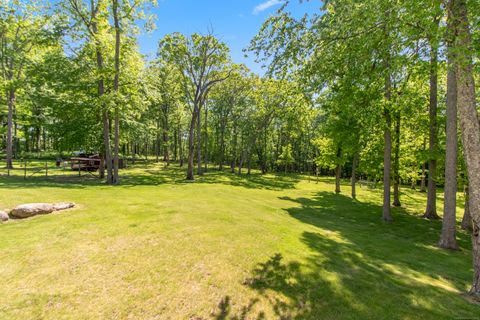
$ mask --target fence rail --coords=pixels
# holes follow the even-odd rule
[[[56,160],[20,159],[15,159],[12,164],[13,168],[7,168],[5,160],[0,160],[0,176],[6,176],[27,179],[33,177],[37,177],[41,176],[45,177],[66,176],[70,176],[95,175],[95,173],[81,170],[78,165],[79,170],[72,170],[70,161],[66,160],[59,161],[55,159]]]
[[[7,168],[5,159],[0,159],[0,177],[11,177],[22,178],[26,180],[30,178],[37,177],[95,177],[99,178],[98,170],[94,171],[82,170],[84,166],[82,166],[74,160],[44,159],[13,159],[12,164],[14,168]],[[128,168],[132,166],[146,166],[156,161],[152,158],[147,159],[143,158],[126,157],[122,159],[123,161],[123,168]],[[73,163],[75,168],[71,168]]]

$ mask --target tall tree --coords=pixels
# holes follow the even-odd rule
[[[12,162],[14,149],[14,117],[16,106],[16,95],[17,91],[25,81],[25,69],[28,68],[34,56],[34,51],[40,47],[45,46],[61,35],[55,24],[56,15],[49,13],[35,1],[28,3],[24,3],[20,1],[1,1],[0,6],[0,70],[5,91],[8,109],[7,114],[6,164],[6,168],[13,168]]]
[[[179,33],[174,33],[161,40],[159,47],[159,55],[169,62],[177,66],[183,77],[183,81],[184,91],[190,101],[191,107],[191,118],[188,139],[188,157],[187,180],[194,180],[194,172],[193,174],[194,161],[195,139],[194,134],[201,108],[205,102],[208,93],[214,85],[223,81],[229,77],[229,73],[226,73],[225,69],[229,60],[228,51],[228,47],[217,39],[211,34],[206,35],[194,34],[187,38],[183,35]]]
[[[452,22],[452,9],[448,11],[448,24],[449,24],[446,42],[448,47],[448,53],[451,55],[448,59],[447,83],[446,140],[446,153],[445,176],[444,205],[442,227],[442,231],[439,246],[443,248],[457,250],[458,246],[456,239],[456,205],[457,183],[457,151],[458,147],[457,138],[457,89],[456,74],[453,61],[456,59],[453,57],[452,46],[455,40],[455,26],[451,26]]]
[[[105,84],[106,80],[105,52],[107,36],[109,30],[107,6],[106,0],[94,0],[90,1],[78,0],[68,0],[68,8],[79,25],[82,25],[82,29],[84,33],[83,38],[92,43],[95,51],[97,92],[97,101],[102,119],[103,143],[103,155],[107,170],[107,183],[113,183],[113,170],[112,153],[110,141],[110,117],[108,107],[104,96],[106,92]],[[101,167],[101,176],[103,171]]]
[[[435,40],[431,40],[430,47],[430,91],[429,114],[430,118],[429,141],[429,153],[428,174],[427,205],[424,217],[428,219],[439,219],[436,208],[436,195],[437,173],[436,171],[437,167],[438,139],[437,115],[438,111],[438,45]]]
[[[121,102],[120,91],[120,75],[122,38],[122,34],[130,32],[135,29],[134,24],[140,18],[146,19],[147,22],[145,26],[149,29],[152,27],[147,15],[145,15],[144,10],[149,4],[156,4],[155,0],[151,1],[145,0],[111,0],[111,7],[113,26],[115,37],[114,62],[114,71],[113,90],[115,106],[114,107],[114,137],[113,160],[113,165],[112,184],[119,184],[119,163],[120,141],[120,106]]]
[[[458,112],[462,136],[463,147],[469,183],[469,208],[473,223],[472,242],[473,264],[474,274],[470,293],[480,297],[480,127],[478,113],[476,108],[475,85],[473,70],[473,51],[471,34],[466,0],[449,0],[447,8],[450,10],[451,22],[448,28],[456,35],[454,44],[451,49],[453,51],[456,79],[458,89],[457,94],[457,102]]]

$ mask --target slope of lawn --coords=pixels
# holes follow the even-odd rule
[[[480,319],[480,307],[465,296],[472,276],[470,240],[466,233],[459,233],[460,252],[447,252],[436,247],[441,226],[439,222],[420,219],[426,195],[404,188],[402,198],[405,208],[393,210],[395,221],[389,225],[381,222],[381,190],[359,189],[358,202],[350,199],[348,186],[343,186],[343,193],[335,196],[331,178],[322,178],[318,183],[299,176],[254,175],[238,177],[228,173],[210,172],[193,183],[184,182],[183,171],[173,164],[169,169],[160,164],[132,168],[123,171],[122,186],[110,187],[97,183],[93,178],[71,175],[58,178],[30,177],[24,181],[20,173],[15,177],[0,177],[0,208],[10,208],[20,203],[72,201],[78,204],[77,209],[0,224],[0,319],[453,319]]]

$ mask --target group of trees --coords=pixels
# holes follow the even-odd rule
[[[349,0],[345,1],[329,0],[324,2],[322,11],[296,19],[286,10],[288,3],[266,21],[251,44],[259,59],[269,63],[269,74],[278,78],[297,78],[314,98],[323,118],[316,143],[320,154],[316,164],[335,169],[338,182],[343,166],[349,166],[352,179],[352,196],[355,197],[354,183],[357,172],[374,180],[383,179],[384,194],[383,217],[384,221],[392,221],[391,206],[401,206],[399,187],[408,182],[414,189],[421,180],[421,190],[427,185],[428,196],[424,217],[430,219],[439,219],[436,209],[437,185],[445,185],[445,200],[442,231],[439,246],[449,249],[458,249],[456,238],[456,200],[458,187],[468,185],[464,227],[473,229],[472,236],[475,274],[471,293],[480,295],[480,210],[480,178],[480,136],[475,91],[475,62],[479,57],[477,28],[480,10],[477,2],[464,0],[432,1]],[[462,136],[462,144],[458,145],[458,136]],[[340,193],[340,186],[337,182],[336,191]],[[390,194],[393,182],[393,200]],[[457,113],[460,124],[457,128]]]
[[[480,294],[480,134],[475,96],[475,64],[479,51],[474,45],[479,35],[471,26],[479,22],[480,9],[476,1],[458,0],[409,1],[369,0],[324,1],[321,10],[297,19],[288,12],[288,3],[266,21],[248,49],[269,67],[265,77],[253,74],[244,66],[231,61],[228,47],[211,33],[187,35],[173,33],[160,40],[156,57],[147,61],[139,52],[136,37],[141,28],[148,29],[154,27],[147,9],[156,1],[137,0],[62,0],[52,8],[42,7],[39,2],[14,0],[0,3],[0,55],[2,76],[0,90],[0,147],[5,150],[6,165],[12,168],[12,159],[33,152],[67,153],[78,150],[101,154],[101,176],[110,184],[120,184],[119,157],[154,156],[157,161],[186,163],[186,179],[192,180],[212,166],[238,174],[257,169],[262,172],[333,173],[336,177],[335,192],[341,192],[341,178],[351,178],[352,198],[356,196],[355,186],[358,178],[383,183],[384,193],[383,220],[392,221],[391,206],[401,206],[401,185],[428,191],[424,218],[439,219],[436,209],[437,185],[445,186],[445,202],[440,247],[456,249],[456,197],[458,188],[469,185],[464,227],[472,228],[475,271],[472,293]],[[456,141],[461,131],[462,143]]]

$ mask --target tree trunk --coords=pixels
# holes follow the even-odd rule
[[[356,199],[356,169],[358,165],[359,159],[359,154],[357,153],[355,153],[352,164],[352,168],[351,185],[351,195],[353,199]],[[310,172],[309,173],[310,175]]]
[[[394,197],[393,206],[397,207],[401,207],[400,194],[400,177],[399,173],[400,159],[400,135],[401,115],[399,110],[395,114],[395,136],[394,159],[393,167],[394,183]]]
[[[224,128],[221,128],[220,139],[220,150],[219,167],[219,171],[223,171],[223,167],[225,150],[224,132]]]
[[[183,150],[182,137],[181,125],[179,123],[178,127],[177,132],[178,130],[178,139],[179,157],[179,166],[182,167],[183,167],[184,158],[183,154]]]
[[[118,0],[113,0],[114,4],[114,12],[115,34],[116,38],[115,43],[115,69],[114,86],[114,90],[116,94],[115,99],[114,124],[114,144],[113,167],[113,184],[119,184],[119,153],[120,135],[119,104],[119,96],[118,98],[119,90],[120,61],[120,30],[118,16]]]
[[[340,182],[341,178],[341,165],[339,164],[338,163],[335,169],[335,193],[337,194],[341,193],[341,186]]]
[[[438,103],[437,99],[438,91],[438,49],[432,44],[430,50],[431,51],[430,70],[430,92],[429,115],[430,119],[429,130],[429,152],[428,181],[427,204],[425,213],[423,217],[429,219],[439,219],[436,208],[436,167],[437,163],[436,159],[437,145],[437,115]]]
[[[174,130],[173,135],[174,139],[173,154],[173,161],[175,162],[177,161],[178,147],[178,135],[177,130]]]
[[[157,119],[156,124],[156,129],[155,140],[156,138],[155,145],[155,160],[158,164],[159,160],[160,152],[160,121],[161,120]]]
[[[340,182],[341,178],[341,171],[342,167],[340,163],[342,154],[342,152],[341,148],[338,148],[337,151],[337,161],[339,161],[335,169],[335,193],[337,194],[341,193],[341,186]]]
[[[473,231],[472,224],[472,219],[470,214],[469,205],[469,193],[468,186],[466,186],[464,191],[465,197],[464,210],[464,214],[462,219],[461,228],[464,230]]]
[[[188,160],[187,175],[186,179],[192,181],[194,180],[193,167],[194,169],[194,138],[195,140],[194,132],[197,120],[197,114],[199,111],[197,105],[195,105],[193,110],[192,117],[189,130],[188,143]]]
[[[103,128],[103,136],[104,152],[106,164],[107,172],[107,184],[113,184],[113,177],[112,162],[110,140],[110,124],[108,112],[106,107],[102,102],[101,109]],[[95,44],[96,60],[97,68],[100,74],[102,74],[104,67],[104,63],[103,56],[101,50],[101,44],[98,39],[95,39]],[[100,102],[105,92],[103,74],[98,80],[98,97]],[[94,22],[92,22],[92,29],[94,34],[98,34],[97,25],[95,21],[95,13],[93,13],[92,16]]]
[[[450,59],[447,77],[446,125],[446,151],[445,174],[444,203],[444,209],[441,236],[439,246],[446,249],[458,250],[458,245],[456,239],[456,204],[457,182],[457,89],[455,72]]]
[[[197,119],[197,173],[198,175],[202,175],[202,168],[201,148],[201,118],[200,109],[198,110]]]
[[[104,179],[105,177],[105,164],[104,155],[102,154],[100,154],[100,158],[99,173],[99,177],[100,179]]]
[[[466,0],[450,0],[449,5],[454,23],[451,23],[458,28],[456,31],[457,36],[454,47],[456,67],[455,71],[458,89],[457,94],[457,105],[461,128],[465,159],[469,182],[469,206],[470,212],[473,222],[472,247],[474,274],[472,285],[470,293],[480,297],[480,203],[480,127],[476,105],[475,88],[472,59],[473,55],[472,43],[468,19]]]
[[[474,224],[472,234],[472,251],[473,261],[474,273],[472,287],[470,291],[471,294],[477,296],[477,298],[480,297],[480,231],[479,224]]]
[[[385,126],[384,133],[384,174],[383,183],[384,181],[383,214],[382,219],[388,222],[393,220],[391,213],[390,201],[391,201],[390,185],[391,181],[391,156],[392,150],[391,127],[391,116],[389,106],[385,106],[384,109]],[[391,78],[389,74],[385,80],[385,97],[386,103],[389,103],[391,99]]]
[[[169,150],[169,134],[168,129],[169,131],[168,124],[168,120],[166,119],[165,118],[163,132],[162,131],[163,144],[163,161],[165,161],[167,166],[169,166],[170,159]]]
[[[110,145],[109,126],[108,112],[104,109],[102,112],[103,129],[104,151],[106,164],[107,174],[107,184],[112,184],[113,180],[112,167],[112,161]],[[103,87],[103,80],[102,82],[102,89]]]
[[[205,146],[204,155],[204,172],[207,172],[208,168],[208,109],[206,104],[205,107],[205,111],[204,132],[205,137],[204,138],[204,148]]]
[[[14,89],[9,89],[7,98],[8,104],[8,108],[7,131],[6,162],[6,166],[8,169],[12,169],[13,167],[13,115],[15,104],[15,100],[16,98]]]
[[[420,191],[421,192],[423,193],[426,192],[426,165],[424,161],[422,164],[422,169]]]
[[[237,158],[237,138],[238,140],[237,133],[237,129],[236,125],[234,125],[233,136],[233,140],[232,155],[231,168],[231,173],[235,173],[236,162]]]

